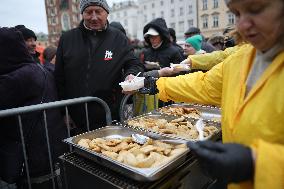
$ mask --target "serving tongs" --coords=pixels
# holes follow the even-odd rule
[[[144,145],[150,138],[147,136],[139,134],[132,134],[131,136],[133,140],[134,141],[139,144]],[[180,144],[186,143],[186,141],[178,139],[160,139],[159,141],[167,143]]]

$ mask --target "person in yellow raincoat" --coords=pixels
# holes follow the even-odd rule
[[[183,102],[195,102],[205,104],[221,105],[222,110],[222,128],[223,144],[211,142],[199,142],[189,145],[205,167],[209,174],[228,183],[229,189],[284,189],[284,90],[283,86],[284,78],[284,0],[225,0],[229,8],[236,16],[236,28],[246,42],[252,44],[238,50],[206,73],[198,72],[172,78],[160,78],[157,82],[159,93],[159,98],[164,101],[172,100]]]

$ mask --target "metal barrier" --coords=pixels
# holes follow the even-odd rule
[[[104,109],[106,113],[106,122],[109,126],[112,122],[111,113],[110,109],[106,103],[102,99],[95,97],[83,97],[79,98],[71,99],[59,101],[34,105],[16,108],[4,110],[0,111],[0,118],[11,116],[17,116],[20,129],[20,133],[23,151],[24,157],[24,161],[26,170],[28,185],[29,189],[32,189],[31,184],[31,180],[29,172],[29,167],[27,159],[27,154],[25,145],[25,141],[23,132],[22,117],[20,117],[24,114],[38,111],[42,111],[43,115],[45,131],[49,158],[49,163],[51,174],[53,189],[55,189],[55,179],[54,181],[55,175],[51,155],[49,139],[48,132],[46,116],[46,110],[58,108],[65,107],[65,116],[69,118],[68,106],[73,105],[85,103],[85,110],[88,132],[90,128],[89,123],[88,107],[88,103],[92,102],[96,102],[103,106]],[[67,125],[68,137],[70,137],[70,123],[68,118],[66,123]],[[71,152],[71,148],[70,146],[70,150]]]

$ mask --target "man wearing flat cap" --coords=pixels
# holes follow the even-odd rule
[[[60,39],[56,57],[55,72],[55,76],[58,88],[59,96],[62,99],[67,99],[86,96],[93,96],[98,97],[106,101],[110,108],[112,113],[112,118],[118,120],[119,116],[119,109],[122,93],[119,83],[132,77],[139,72],[143,72],[143,67],[139,60],[134,56],[132,48],[128,45],[128,41],[125,35],[120,31],[114,27],[110,27],[107,19],[110,9],[105,0],[80,0],[80,10],[83,18],[78,27],[64,33]],[[105,125],[105,114],[104,110],[99,104],[93,103],[88,106],[89,110],[90,128],[94,129]],[[86,118],[83,105],[70,108],[71,117],[77,126],[84,129],[86,128]]]

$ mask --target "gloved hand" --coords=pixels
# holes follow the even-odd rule
[[[220,179],[227,183],[235,182],[235,183],[252,179],[254,170],[253,169],[253,162],[252,153],[251,149],[245,146],[238,144],[234,143],[230,143],[224,144],[218,142],[204,141],[202,142],[195,142],[197,143],[189,142],[187,144],[189,148],[190,148],[200,161],[202,167],[208,174],[214,178]]]

